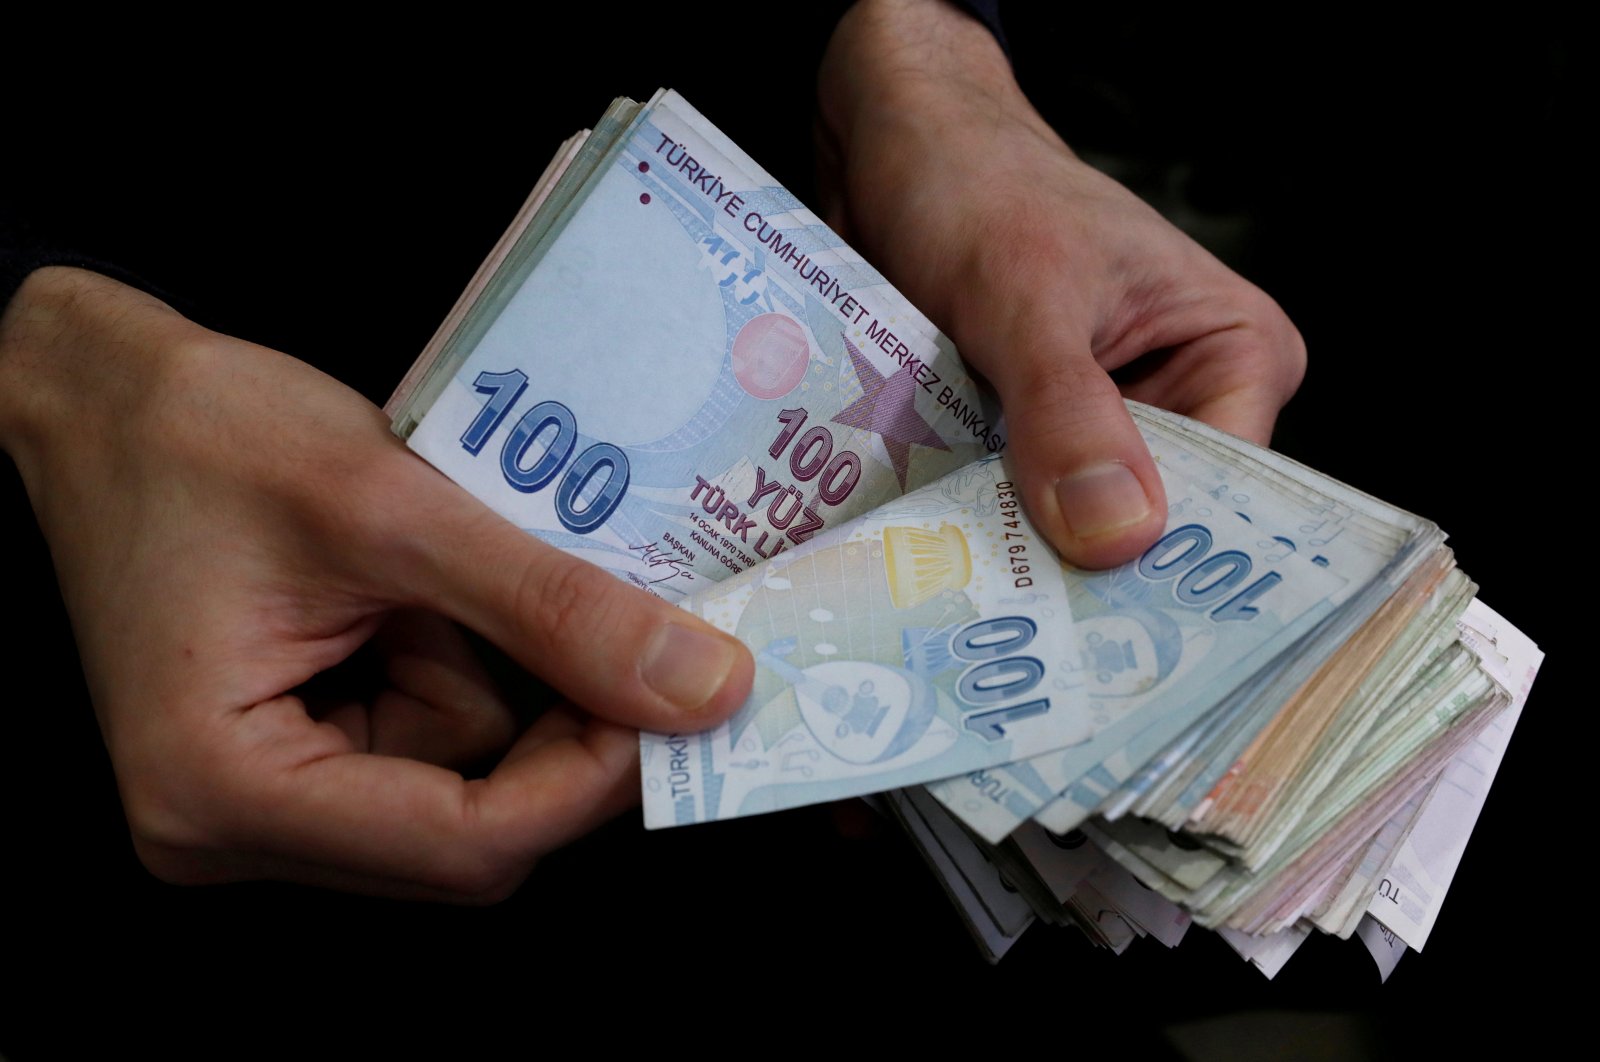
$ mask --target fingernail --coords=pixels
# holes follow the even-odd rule
[[[1100,536],[1143,521],[1151,513],[1151,505],[1141,482],[1129,467],[1119,462],[1108,462],[1092,466],[1059,481],[1056,486],[1061,512],[1071,533],[1080,540]]]
[[[670,623],[657,632],[644,656],[641,673],[644,680],[654,691],[683,711],[693,713],[704,709],[725,683],[739,655],[739,648],[729,639],[706,631],[675,623]]]

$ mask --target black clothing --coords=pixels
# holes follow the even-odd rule
[[[1242,31],[1205,18],[1008,11],[1006,29],[1020,79],[1077,150],[1159,204],[1283,304],[1308,339],[1312,368],[1277,437],[1283,451],[1443,524],[1489,603],[1526,629],[1551,655],[1426,955],[1408,957],[1381,994],[1360,946],[1314,939],[1272,985],[1198,930],[1173,954],[1143,940],[1119,961],[1062,932],[1035,927],[997,971],[979,963],[936,883],[892,829],[865,842],[840,838],[825,807],[645,836],[632,815],[548,859],[510,902],[482,911],[394,904],[271,884],[186,891],[156,883],[134,859],[49,564],[15,475],[0,477],[4,526],[14,529],[10,610],[21,622],[3,656],[14,684],[0,721],[0,804],[9,836],[2,901],[14,922],[66,935],[53,946],[8,941],[6,966],[25,982],[0,1003],[0,1029],[69,1038],[104,1012],[137,1042],[170,1032],[176,1007],[230,1015],[236,1030],[328,997],[374,1016],[400,1000],[407,1022],[444,1014],[462,1031],[518,1013],[534,1051],[581,997],[610,1007],[603,1033],[637,1024],[666,1053],[709,1041],[738,1050],[774,1031],[801,1047],[861,1018],[900,1042],[954,1021],[991,1040],[1038,1019],[1065,1047],[1097,1027],[1143,1030],[1234,1009],[1351,1011],[1392,1046],[1412,1031],[1450,1038],[1429,997],[1475,998],[1494,974],[1541,972],[1561,925],[1520,926],[1505,871],[1537,863],[1547,821],[1572,812],[1537,770],[1554,756],[1563,656],[1542,581],[1582,534],[1540,477],[1573,451],[1550,433],[1580,402],[1545,413],[1545,379],[1572,380],[1559,315],[1575,294],[1552,266],[1555,237],[1581,210],[1544,185],[1566,125],[1562,42],[1496,26],[1492,82],[1471,49],[1441,54],[1426,27],[1314,29],[1279,37],[1280,54],[1238,46]],[[152,289],[206,325],[306,358],[381,403],[444,316],[562,138],[597,116],[612,96],[673,85],[802,198],[815,203],[810,181],[812,78],[834,13],[724,11],[699,26],[659,26],[644,13],[620,13],[569,73],[545,69],[546,42],[487,28],[389,27],[399,38],[321,38],[302,25],[255,27],[255,59],[227,41],[179,54],[90,45],[35,71],[9,93],[14,151],[0,174],[0,220],[49,235],[44,247],[12,243],[5,278],[53,253]],[[50,91],[66,73],[101,108],[69,111]],[[78,1022],[50,1024],[43,1003],[70,992]],[[148,977],[147,956],[174,959],[177,973]],[[499,959],[520,973],[512,982],[480,972]],[[646,997],[667,1002],[672,1018],[646,1018]]]

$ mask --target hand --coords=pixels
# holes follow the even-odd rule
[[[395,896],[477,901],[498,899],[519,884],[537,858],[637,800],[637,733],[627,728],[702,729],[730,715],[748,693],[754,667],[743,646],[690,616],[524,534],[407,451],[377,409],[338,383],[291,357],[204,330],[147,295],[92,273],[58,267],[34,272],[0,318],[0,442],[16,461],[49,544],[139,855],[160,878],[189,883],[270,877]],[[524,733],[451,620],[480,632],[579,706],[546,711]],[[369,699],[317,704],[303,685],[370,643],[385,680]],[[500,757],[487,777],[468,780],[451,768]]]
[[[941,0],[867,0],[846,13],[831,42],[820,74],[821,146],[830,222],[954,340],[964,357],[995,385],[1009,421],[1008,444],[1032,519],[1069,562],[1098,568],[1128,561],[1155,540],[1166,519],[1164,491],[1152,460],[1122,401],[1122,395],[1186,414],[1265,446],[1278,412],[1304,376],[1304,343],[1281,309],[1118,184],[1079,161],[1024,98],[998,45],[986,28]],[[1126,384],[1120,393],[1109,373],[1120,368]]]

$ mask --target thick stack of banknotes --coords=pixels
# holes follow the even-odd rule
[[[1173,945],[1192,921],[1216,930],[1270,976],[1312,929],[1364,937],[1383,967],[1424,942],[1541,657],[1531,642],[1479,601],[1436,526],[1278,455],[1168,412],[1129,404],[1162,474],[1170,509],[1165,535],[1135,562],[1101,573],[1065,567],[1027,520],[1008,464],[1002,411],[968,372],[951,343],[875,270],[675,92],[660,91],[646,104],[617,99],[593,129],[567,141],[386,409],[409,446],[518,526],[688,610],[745,641],[758,662],[754,693],[728,724],[706,733],[641,736],[643,803],[649,827],[685,825],[870,794],[922,850],[992,959],[1036,919],[1074,925],[1117,950],[1143,934]]]

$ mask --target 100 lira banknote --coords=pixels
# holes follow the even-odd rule
[[[641,750],[646,825],[656,827],[727,818],[886,790],[1002,763],[1084,741],[1091,733],[1088,703],[1072,662],[1075,645],[1065,571],[1020,512],[1017,491],[1003,460],[992,457],[971,465],[693,597],[684,607],[745,642],[757,660],[752,696],[728,723],[701,734],[643,735]]]
[[[674,602],[795,548],[851,518],[1004,447],[996,406],[971,379],[950,342],[855,252],[675,93],[664,92],[599,144],[600,129],[582,147],[598,161],[579,189],[555,188],[548,201],[560,216],[533,226],[540,239],[507,255],[477,322],[467,311],[448,372],[408,439],[411,447],[515,524]]]

